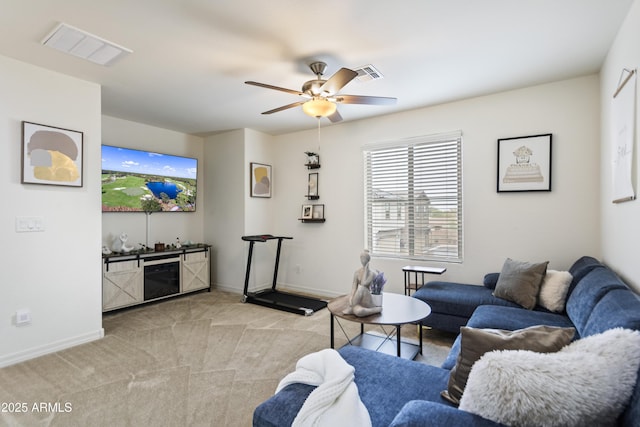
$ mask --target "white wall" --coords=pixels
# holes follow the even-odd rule
[[[601,118],[602,126],[600,156],[601,177],[602,243],[603,261],[619,273],[631,286],[640,292],[640,264],[637,256],[640,239],[640,202],[636,200],[617,204],[612,204],[612,148],[614,143],[611,116],[612,97],[617,87],[623,69],[637,69],[640,64],[640,2],[635,0],[601,70],[601,91],[602,103]],[[634,147],[633,172],[633,186],[637,196],[639,191],[638,170],[639,148],[637,140],[640,112],[636,93],[636,142]]]
[[[219,288],[241,292],[243,283],[244,266],[243,243],[240,238],[244,233],[244,210],[245,196],[248,187],[245,183],[244,136],[245,130],[237,130],[216,135],[206,138],[204,150],[206,167],[205,172],[205,181],[210,195],[205,210],[205,240],[212,245],[211,281]]]
[[[3,272],[0,301],[0,366],[6,365],[102,337],[100,243],[101,239],[100,184],[101,99],[99,86],[0,56],[0,174],[3,185],[3,207],[0,211],[0,222],[3,251],[0,268]],[[83,132],[83,184],[82,188],[44,185],[21,184],[21,124],[24,120]],[[15,224],[17,216],[40,216],[44,218],[45,232],[16,233]],[[27,326],[16,327],[14,316],[17,309],[29,309],[32,314],[32,323]]]
[[[287,286],[328,295],[337,295],[348,291],[353,272],[359,267],[359,254],[364,247],[362,146],[367,143],[458,130],[463,131],[464,262],[460,264],[425,263],[446,266],[449,271],[436,279],[480,283],[485,273],[500,270],[506,257],[530,261],[550,260],[550,268],[566,269],[581,255],[600,256],[599,167],[599,79],[594,75],[366,120],[330,126],[325,122],[321,131],[319,182],[320,203],[325,203],[326,222],[320,225],[298,222],[302,203],[308,203],[305,199],[308,170],[304,167],[306,150],[318,150],[317,130],[288,134],[276,138],[276,162],[278,177],[275,186],[277,206],[274,229],[295,239],[285,245],[280,281]],[[496,193],[497,138],[553,133],[552,192]],[[384,271],[389,279],[387,290],[402,293],[402,267],[415,262],[373,258],[371,266]]]
[[[274,165],[273,137],[248,129],[243,129],[219,134],[208,137],[205,142],[205,160],[207,165],[205,177],[211,195],[209,201],[205,219],[205,230],[207,241],[213,245],[212,281],[218,288],[236,292],[243,292],[249,243],[240,239],[245,235],[277,234],[273,227],[273,217],[277,204],[277,192],[273,190],[271,198],[250,198],[250,162]],[[276,240],[263,243],[255,243],[249,285],[249,291],[271,285],[276,248]],[[279,171],[272,167],[272,179],[277,181]]]
[[[207,189],[204,177],[205,162],[204,157],[203,138],[107,116],[102,116],[102,144],[151,151],[194,158],[198,158],[198,181],[196,207],[196,212],[160,212],[151,214],[149,218],[149,246],[159,242],[171,244],[178,238],[182,241],[190,240],[197,243],[204,243],[203,220],[207,197]],[[146,244],[147,217],[145,213],[115,212],[117,213],[102,213],[102,244],[110,247],[114,239],[124,231],[129,235],[128,243],[133,245]]]

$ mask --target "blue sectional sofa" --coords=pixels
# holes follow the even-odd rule
[[[444,290],[448,285],[438,281],[437,292],[428,293],[428,298],[445,295],[441,300],[428,299],[429,304],[438,308],[435,324],[450,330],[465,324],[470,327],[515,330],[537,325],[572,327],[576,329],[576,340],[616,328],[640,330],[640,300],[614,272],[594,258],[582,256],[569,270],[573,277],[566,301],[566,312],[554,313],[540,309],[528,310],[494,297],[481,286],[459,284],[449,288],[449,295]],[[477,426],[491,426],[500,425],[488,419],[459,409],[441,396],[441,392],[447,389],[451,370],[456,364],[461,344],[459,335],[442,367],[431,366],[386,355],[357,347],[347,346],[339,350],[343,358],[355,368],[355,381],[362,401],[368,410],[373,426],[450,426],[454,425]],[[289,426],[314,386],[292,383],[256,408],[253,422],[256,427]],[[640,426],[640,387],[636,381],[631,399],[615,424],[624,426]],[[433,284],[429,284],[413,296],[420,297]],[[478,296],[474,303],[470,295]]]

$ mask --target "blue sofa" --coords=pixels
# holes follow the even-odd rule
[[[474,426],[495,426],[499,424],[459,409],[441,397],[440,392],[447,389],[450,371],[455,365],[460,348],[459,335],[442,367],[431,366],[386,355],[357,347],[346,346],[339,350],[345,361],[355,367],[355,379],[361,399],[369,412],[373,426],[422,426],[426,425],[447,426],[457,425]],[[566,303],[566,312],[557,314],[541,310],[526,310],[514,304],[493,300],[483,291],[482,302],[473,309],[465,324],[470,327],[514,330],[536,325],[544,325],[576,328],[577,339],[618,327],[640,330],[640,300],[615,273],[592,257],[581,257],[569,270],[573,277]],[[289,426],[314,386],[300,384],[291,384],[256,408],[253,423],[256,427]],[[617,422],[621,426],[638,426],[640,422],[640,386],[636,383],[631,400]],[[465,313],[447,312],[441,309],[440,321],[448,316],[458,322],[465,318]],[[451,292],[462,292],[455,286]],[[483,287],[459,284],[463,286]],[[414,296],[421,296],[419,291]],[[456,301],[450,298],[449,303]]]

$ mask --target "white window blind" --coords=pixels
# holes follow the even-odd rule
[[[462,262],[462,179],[461,132],[450,133],[364,146],[365,178],[365,244],[374,256],[393,257],[420,260],[432,260],[456,262]]]

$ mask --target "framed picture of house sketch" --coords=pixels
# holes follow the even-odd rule
[[[498,139],[497,168],[497,192],[551,191],[552,134],[542,134],[537,135]]]

